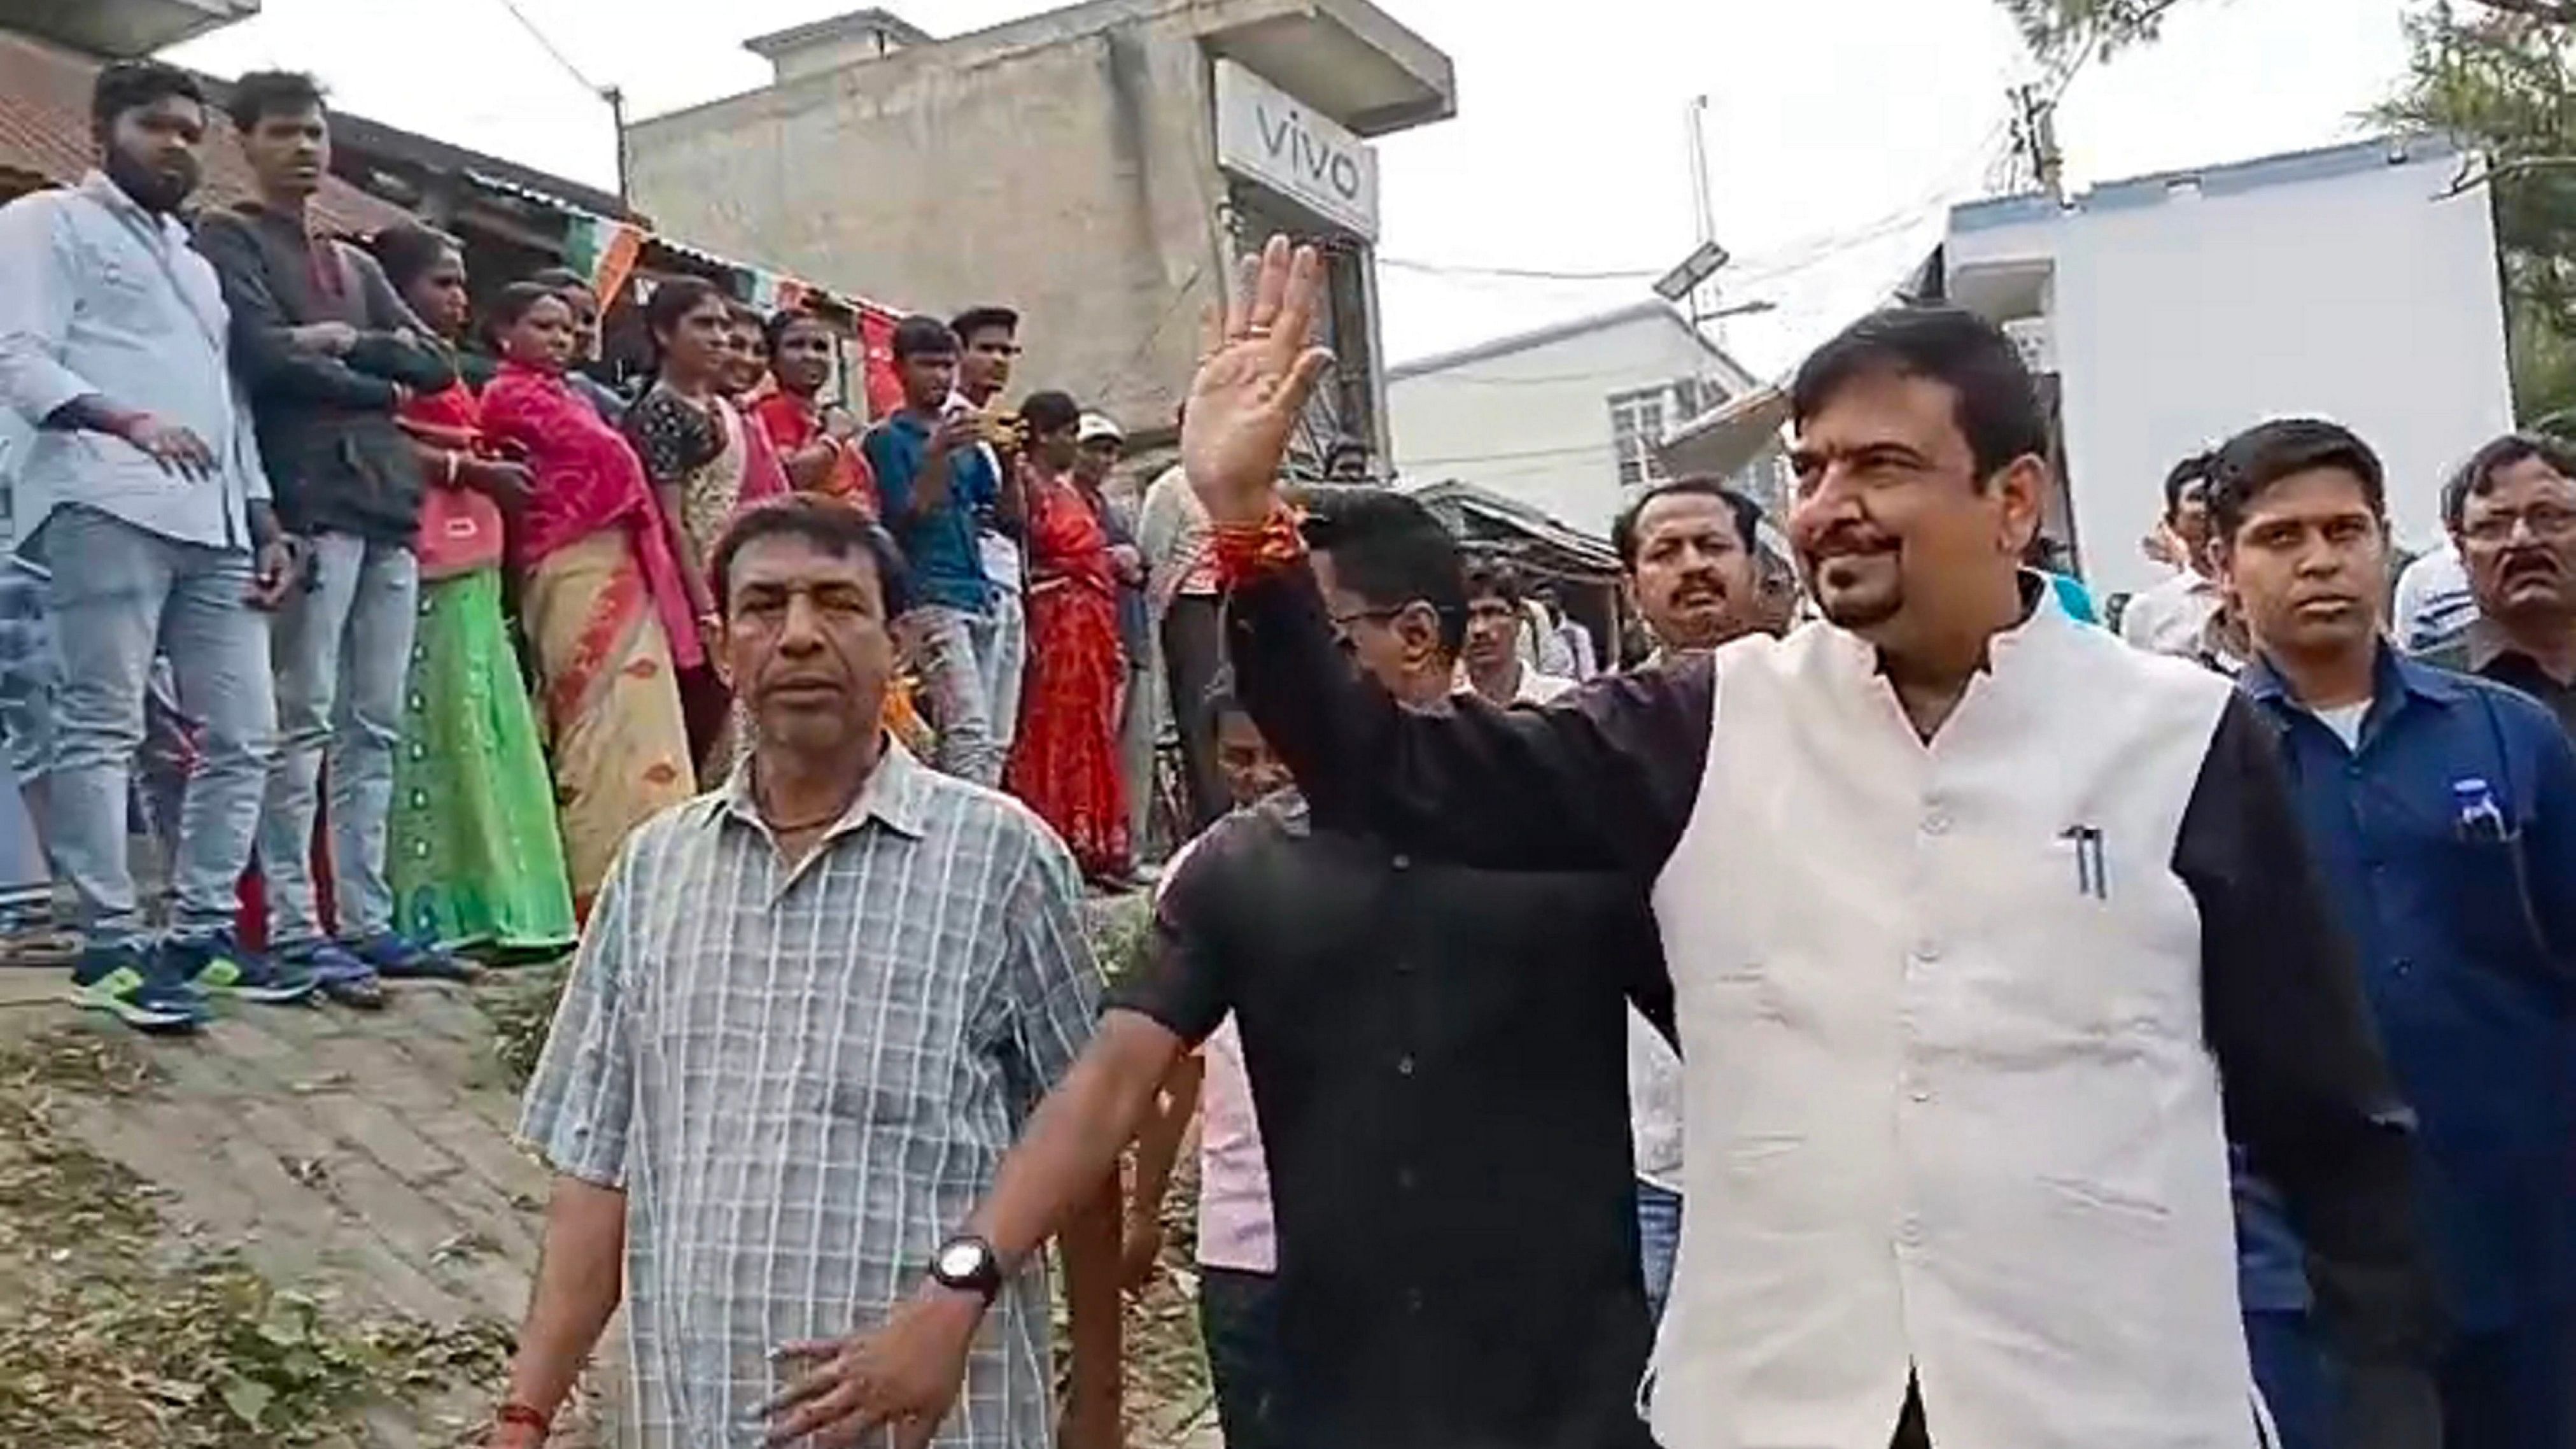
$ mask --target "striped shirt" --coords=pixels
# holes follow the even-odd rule
[[[627,1192],[626,1295],[634,1382],[624,1443],[662,1449],[753,1449],[763,1438],[756,1412],[793,1374],[767,1357],[778,1344],[870,1330],[918,1286],[935,1247],[969,1217],[1021,1123],[1077,1055],[1094,1025],[1100,981],[1078,922],[1079,878],[1063,846],[1017,801],[932,771],[892,743],[856,801],[801,865],[788,865],[758,815],[745,766],[724,789],[664,812],[637,830],[603,890],[526,1102],[520,1131],[562,1174]],[[1034,1264],[999,1297],[971,1354],[963,1394],[936,1443],[946,1449],[1043,1449],[1052,1419],[1045,1273]]]

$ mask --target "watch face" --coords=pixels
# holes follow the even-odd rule
[[[986,1254],[980,1244],[970,1241],[961,1241],[946,1245],[938,1254],[936,1266],[939,1277],[951,1280],[968,1280],[979,1274],[985,1268]]]

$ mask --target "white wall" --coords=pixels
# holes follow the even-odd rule
[[[1669,384],[1712,367],[1685,329],[1668,316],[1648,315],[1507,354],[1389,380],[1387,394],[1395,466],[1410,481],[1466,480],[1536,507],[1575,528],[1604,537],[1625,498],[1616,469],[1609,400],[1613,394]],[[1740,382],[1712,372],[1710,382],[1731,395]],[[1687,420],[1668,410],[1667,428]]]
[[[2439,483],[2453,465],[2512,421],[2492,220],[2485,191],[2437,201],[2460,169],[2457,158],[2434,158],[2315,180],[2294,180],[2201,197],[2178,192],[2144,205],[2090,207],[2061,221],[2053,302],[2073,501],[2086,572],[2097,588],[2115,592],[2147,586],[2158,574],[2135,546],[2161,511],[2161,480],[2174,460],[2268,416],[2321,415],[2347,424],[2369,441],[2389,466],[2391,513],[2401,537],[2421,546],[2437,533]]]

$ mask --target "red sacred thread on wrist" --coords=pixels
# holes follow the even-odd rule
[[[542,1438],[551,1432],[552,1416],[525,1404],[512,1402],[505,1404],[496,1412],[496,1426],[526,1428]]]
[[[1256,524],[1216,524],[1212,530],[1214,564],[1221,588],[1229,589],[1267,574],[1291,568],[1305,557],[1307,551],[1298,514],[1283,502],[1275,504],[1270,514]]]

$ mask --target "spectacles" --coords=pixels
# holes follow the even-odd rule
[[[1351,632],[1354,625],[1365,622],[1383,625],[1405,612],[1402,606],[1394,608],[1378,608],[1357,610],[1346,614],[1328,615],[1328,619],[1333,627],[1336,645],[1346,654],[1356,648]]]
[[[2462,527],[2462,536],[2477,544],[2496,546],[2511,542],[2519,527],[2527,527],[2533,538],[2545,542],[2555,542],[2576,532],[2576,510],[2559,504],[2542,503],[2518,512],[2496,512],[2483,514]]]

